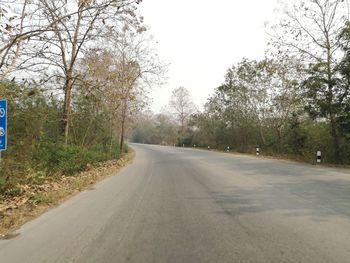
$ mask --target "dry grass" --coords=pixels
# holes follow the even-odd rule
[[[91,187],[97,182],[107,177],[112,175],[131,161],[135,155],[134,151],[130,149],[128,153],[123,155],[120,159],[103,162],[93,166],[89,166],[86,170],[74,176],[69,177],[61,176],[54,178],[47,178],[44,183],[39,185],[21,185],[17,186],[21,189],[21,195],[0,202],[0,239],[5,237],[10,233],[26,222],[38,216],[46,211],[50,208],[54,207],[76,194]]]
[[[235,155],[244,156],[254,157],[262,159],[280,160],[294,162],[302,164],[307,164],[320,166],[325,167],[333,168],[346,169],[350,169],[350,165],[326,163],[323,159],[322,163],[316,163],[316,156],[315,154],[314,158],[305,156],[299,156],[291,154],[273,153],[269,152],[269,153],[262,152],[261,151],[259,156],[257,156],[255,152],[239,152],[232,150],[231,149],[228,153],[226,150],[210,149],[210,151]],[[197,148],[197,149],[205,151],[209,151],[205,148]]]

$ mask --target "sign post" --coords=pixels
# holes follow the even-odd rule
[[[1,151],[3,151],[7,149],[7,100],[0,100],[0,163],[1,161]]]

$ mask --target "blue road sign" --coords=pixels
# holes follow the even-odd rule
[[[7,146],[7,100],[0,100],[0,151],[6,150]]]

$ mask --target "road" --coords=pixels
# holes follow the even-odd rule
[[[308,262],[350,262],[350,174],[348,170],[333,169],[270,159],[200,150],[135,144],[136,157],[133,163],[115,175],[100,182],[92,189],[81,193],[18,229],[19,235],[13,239],[0,241],[0,262],[24,262],[28,263],[59,262],[160,262],[191,262]]]

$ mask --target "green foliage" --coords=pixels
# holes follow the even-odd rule
[[[188,142],[189,145],[195,145],[210,146],[214,148],[218,148],[225,147],[227,144],[228,133],[227,131],[225,122],[222,119],[203,114],[198,114],[194,115],[193,114],[190,124],[194,127],[193,132],[193,136],[187,135],[188,138],[192,138],[193,142]]]
[[[177,139],[180,135],[181,128],[176,125],[174,120],[168,116],[164,114],[159,114],[155,115],[147,113],[140,115],[140,116],[137,122],[134,126],[134,128],[130,138],[131,142],[142,143],[156,144],[169,145],[173,145],[177,143]]]
[[[118,139],[111,130],[110,120],[111,114],[107,107],[103,107],[101,102],[102,98],[94,94],[87,98],[86,93],[77,91],[76,98],[74,102],[71,134],[68,145],[63,144],[62,131],[62,101],[46,93],[38,87],[32,86],[19,85],[13,82],[0,82],[0,98],[8,98],[8,149],[2,153],[2,159],[0,173],[0,196],[14,196],[20,194],[20,190],[16,185],[21,184],[41,184],[46,180],[47,176],[72,175],[85,169],[86,165],[110,159],[119,158],[120,154]]]
[[[12,197],[19,195],[21,193],[21,189],[15,186],[10,187],[7,185],[5,186],[8,186],[4,188],[2,194],[3,196]]]
[[[51,203],[53,202],[53,198],[45,194],[39,193],[40,194],[36,194],[30,197],[30,201],[32,201],[34,203]]]
[[[296,155],[304,155],[303,150],[304,152],[307,137],[306,136],[306,131],[301,127],[301,123],[296,113],[293,113],[289,121],[286,133],[287,151],[289,150],[292,153]]]
[[[128,153],[129,151],[129,146],[126,144],[123,145],[123,151],[122,149],[123,153]],[[115,154],[119,152],[117,151],[115,151]],[[118,157],[120,156],[115,156]]]
[[[27,182],[30,184],[36,185],[40,185],[44,183],[47,175],[46,172],[42,171],[37,171],[32,169],[28,169],[27,174]]]
[[[338,75],[338,79],[331,83],[333,93],[327,93],[328,81],[325,77],[327,65],[321,62],[313,65],[306,71],[298,62],[286,57],[277,61],[269,60],[256,61],[244,59],[236,65],[227,70],[224,83],[216,89],[214,94],[209,99],[205,106],[204,112],[192,115],[186,130],[182,131],[179,125],[172,130],[181,131],[171,136],[176,139],[176,145],[190,147],[195,146],[223,150],[227,147],[235,151],[253,153],[258,146],[264,154],[279,155],[286,155],[313,163],[317,151],[322,151],[322,161],[330,163],[345,163],[350,164],[350,69],[350,52],[347,48],[347,54],[344,58]],[[171,134],[167,129],[158,129],[157,120],[149,118],[134,129],[133,140],[145,143],[161,143],[166,134]],[[330,111],[333,112],[335,123],[329,121]],[[335,147],[334,137],[337,136],[339,147]],[[330,104],[330,96],[335,96]]]
[[[189,147],[193,146],[194,143],[195,145],[193,138],[193,134],[189,132],[183,132],[185,133],[180,133],[177,139],[177,141],[176,145],[178,146],[182,146]]]
[[[88,149],[81,146],[73,145],[68,145],[60,144],[49,142],[41,143],[38,148],[34,157],[35,162],[38,163],[41,169],[46,169],[48,172],[50,174],[58,173],[68,175],[72,175],[83,170],[87,164],[92,164],[97,162],[104,161],[110,159],[119,157],[119,148],[115,149],[111,152],[105,152],[95,147],[95,148]]]

